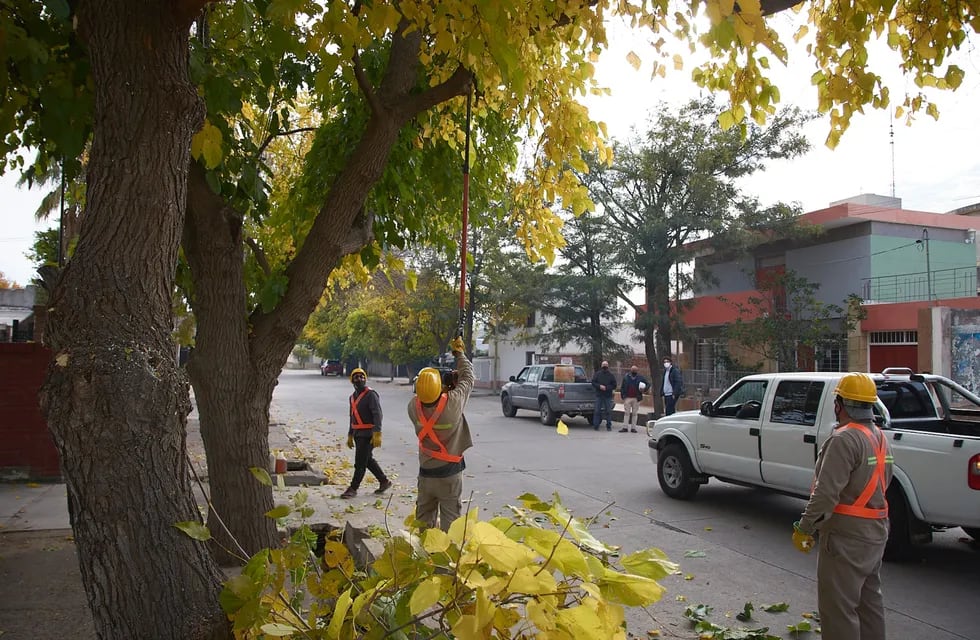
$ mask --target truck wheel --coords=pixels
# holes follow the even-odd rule
[[[694,470],[687,452],[681,444],[671,443],[658,452],[657,463],[657,469],[659,484],[664,493],[673,498],[683,500],[691,499],[697,492],[701,486],[697,483],[692,481]]]
[[[503,415],[507,417],[513,417],[516,415],[517,411],[516,407],[514,407],[509,395],[503,394],[501,397],[501,404]]]
[[[889,487],[886,494],[889,510],[888,514],[890,527],[884,557],[890,560],[906,560],[912,557],[913,545],[911,537],[911,520],[912,514],[903,490],[894,481]]]
[[[558,416],[551,408],[547,399],[543,399],[540,403],[539,407],[540,409],[540,418],[543,425],[550,426],[554,426],[557,422]]]
[[[966,527],[961,527],[965,533],[975,541],[980,543],[980,528]]]

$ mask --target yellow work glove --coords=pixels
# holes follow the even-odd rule
[[[804,553],[809,553],[815,545],[815,540],[812,535],[802,532],[799,528],[799,521],[794,523],[794,531],[792,537],[793,544],[798,550]]]
[[[453,353],[465,353],[465,345],[462,336],[458,336],[450,342],[450,348]]]
[[[371,443],[373,448],[380,448],[382,443],[382,436],[380,431],[376,431],[372,433]]]
[[[354,440],[353,435],[348,435],[347,442],[347,446],[350,450],[354,448]]]

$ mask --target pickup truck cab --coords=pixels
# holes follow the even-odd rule
[[[576,365],[566,365],[545,364],[524,367],[517,376],[511,376],[508,383],[503,386],[501,393],[501,405],[503,414],[508,417],[514,417],[518,409],[538,410],[542,424],[553,426],[562,415],[574,416],[583,415],[591,422],[596,400],[596,393],[583,367]]]
[[[780,373],[751,375],[739,380],[716,400],[703,403],[699,411],[680,412],[648,423],[649,453],[656,466],[660,486],[669,497],[690,500],[711,477],[730,483],[767,488],[803,498],[808,497],[818,450],[835,426],[833,407],[834,391],[843,373]],[[980,398],[948,378],[891,369],[873,376],[880,397],[876,410],[894,456],[893,479],[888,490],[890,526],[889,548],[894,556],[905,554],[913,543],[930,542],[933,530],[960,526],[972,537],[980,541]]]

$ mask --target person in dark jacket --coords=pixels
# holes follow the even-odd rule
[[[619,429],[621,433],[630,431],[636,434],[640,402],[642,401],[643,392],[649,385],[647,379],[639,373],[638,367],[634,365],[628,374],[624,376],[620,389],[620,394],[623,400],[624,408],[623,428]]]
[[[598,431],[602,420],[602,415],[605,411],[606,419],[606,427],[607,431],[611,431],[612,422],[611,417],[613,405],[613,393],[617,386],[617,382],[615,376],[609,369],[609,365],[607,361],[602,361],[600,370],[596,372],[592,379],[591,383],[596,390],[596,404],[593,416],[593,429]]]
[[[673,365],[670,355],[663,358],[664,372],[661,393],[664,400],[665,415],[671,415],[675,412],[676,400],[684,395],[683,378],[680,369]]]
[[[350,485],[340,496],[344,499],[354,498],[367,469],[378,479],[379,487],[374,493],[382,494],[393,485],[372,455],[374,447],[380,448],[382,439],[381,434],[382,412],[378,393],[367,385],[367,374],[362,368],[356,368],[351,372],[350,379],[355,389],[350,398],[350,424],[347,442],[348,448],[355,449],[354,472]]]

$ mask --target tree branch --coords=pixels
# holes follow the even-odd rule
[[[262,143],[256,153],[256,157],[260,157],[267,147],[276,137],[287,136],[297,133],[315,131],[319,128],[316,127],[301,127],[295,129],[269,134],[265,140]]]
[[[427,90],[408,99],[403,110],[410,117],[429,109],[456,96],[464,95],[471,88],[474,78],[473,74],[462,66],[459,66],[450,77],[440,84],[431,87]]]
[[[356,80],[359,87],[364,95],[373,115],[379,118],[383,113],[383,109],[372,84],[367,76],[360,59],[359,53],[355,51],[352,57],[352,65]]]
[[[253,237],[246,237],[245,241],[252,251],[259,266],[262,270],[264,274],[269,275],[273,272],[266,255],[261,247]]]

